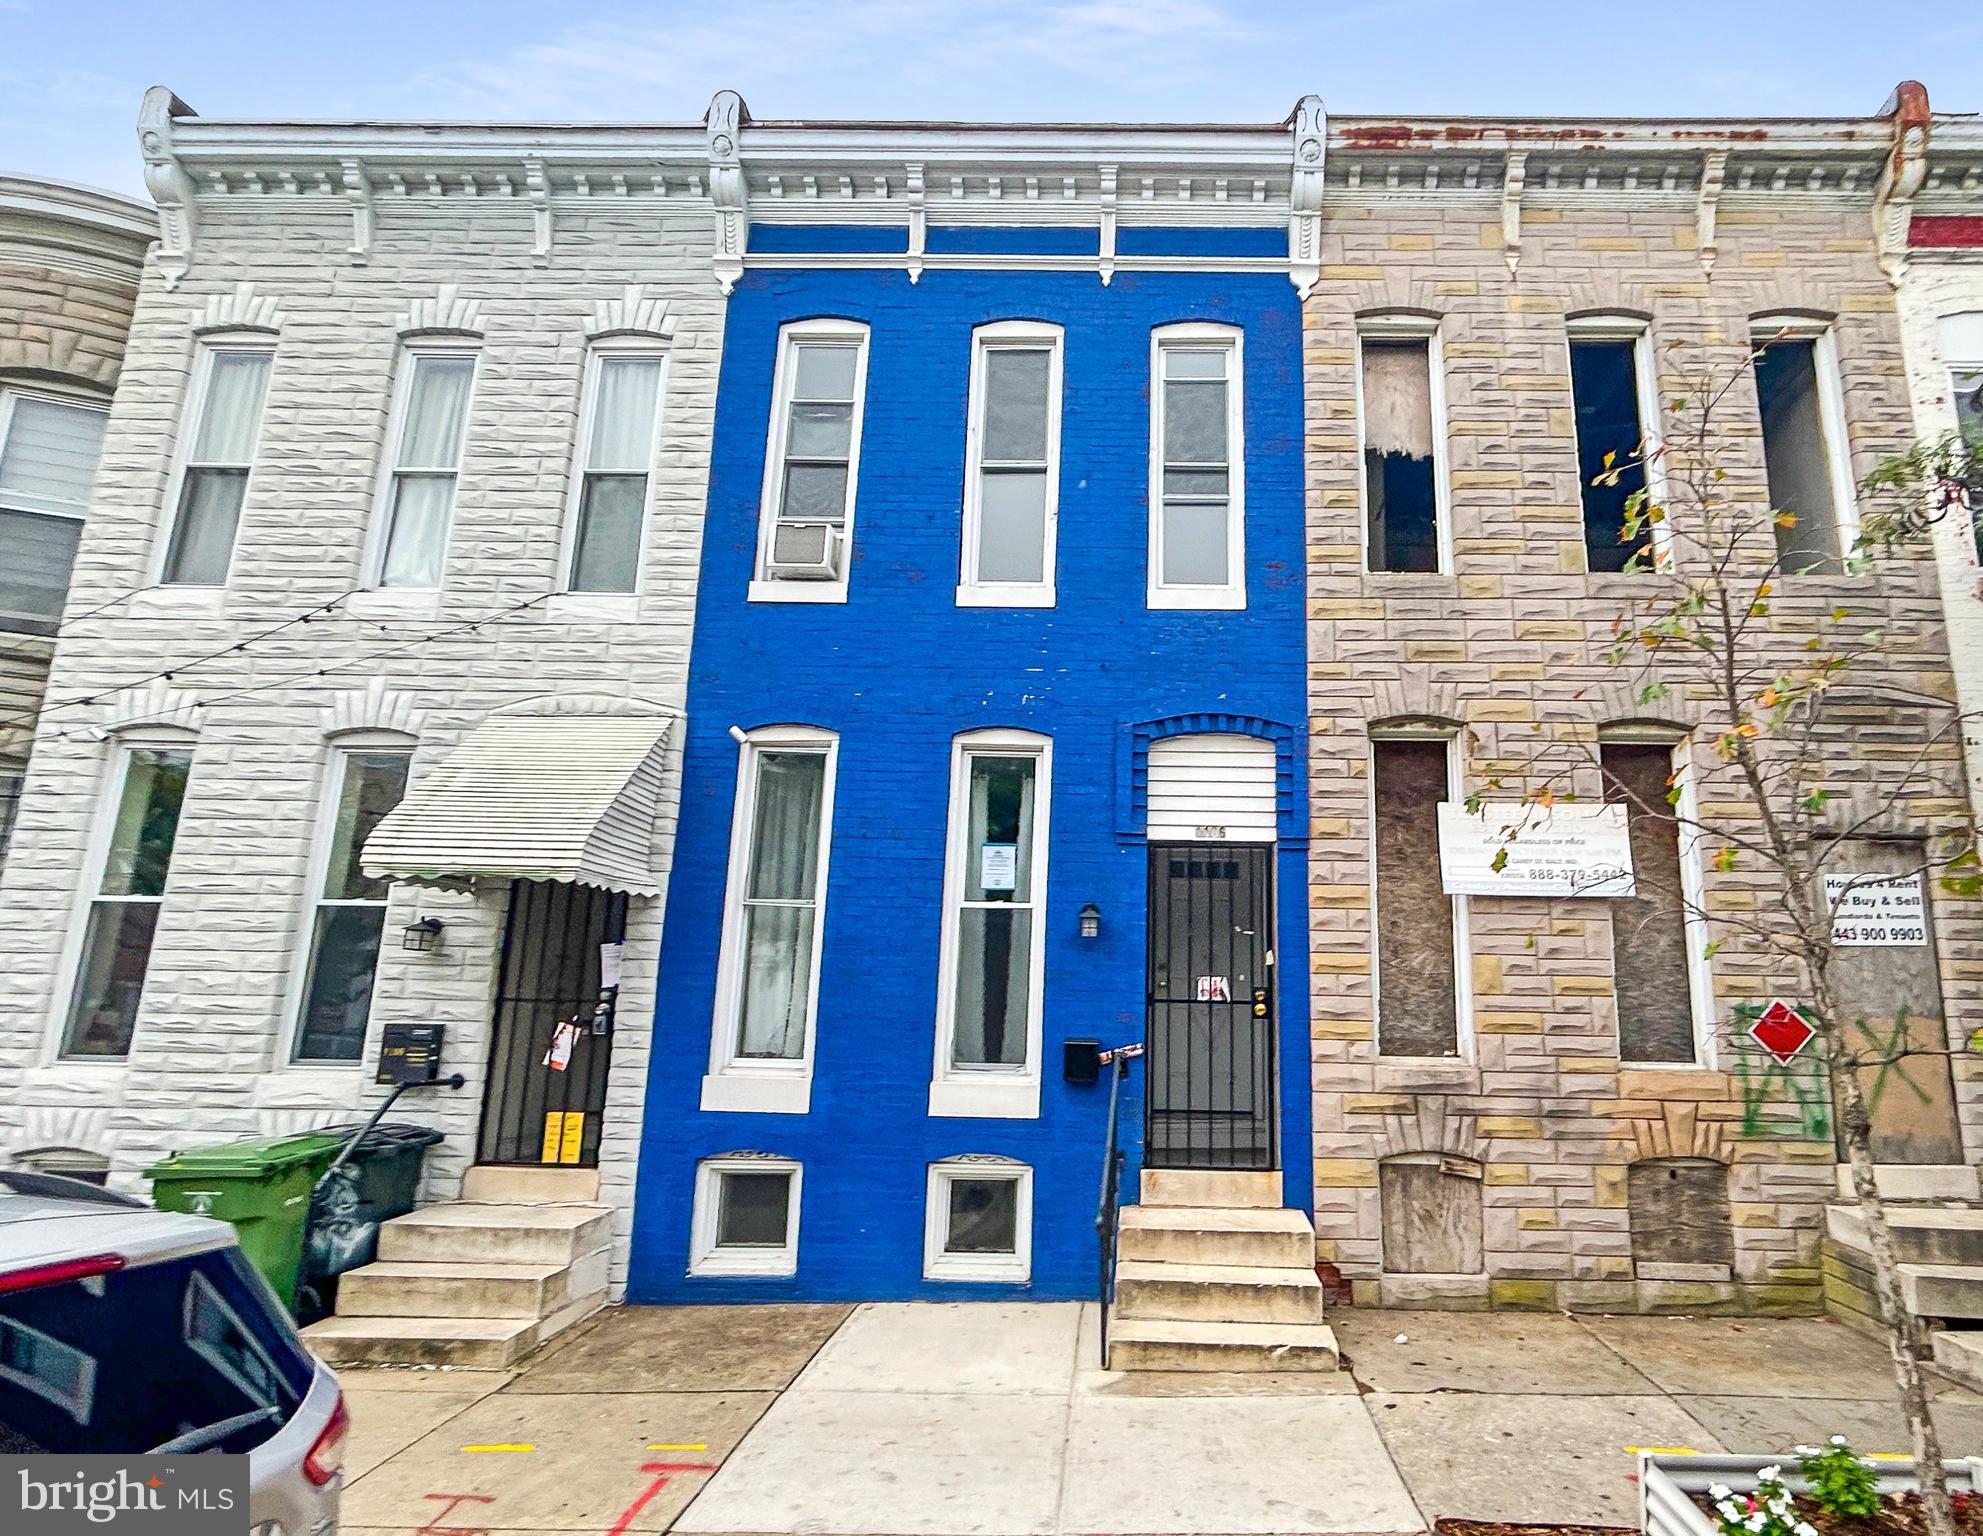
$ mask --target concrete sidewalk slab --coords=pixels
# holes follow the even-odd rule
[[[1704,1318],[1637,1316],[1591,1316],[1578,1319],[1582,1327],[1627,1359],[1666,1393],[1694,1395],[1725,1393],[1734,1387],[1747,1395],[1799,1398],[1880,1399],[1893,1395],[1890,1361],[1884,1344],[1824,1319]]]
[[[547,1531],[663,1531],[702,1486],[710,1469],[736,1444],[772,1400],[768,1394],[532,1394],[507,1392],[485,1397],[345,1490],[342,1520],[354,1528],[440,1525],[490,1530]],[[444,1515],[450,1497],[465,1501],[455,1516]]]
[[[1723,1448],[1706,1428],[1669,1400],[1659,1396],[1510,1395],[1440,1392],[1427,1394],[1376,1394],[1363,1399],[1379,1434],[1422,1511],[1429,1517],[1635,1526],[1637,1522],[1636,1462],[1628,1446],[1684,1447],[1706,1452]]]
[[[559,1341],[524,1366],[514,1384],[515,1391],[533,1393],[778,1391],[788,1386],[853,1310],[848,1306],[791,1304],[756,1306],[615,1307],[606,1310],[568,1341]]]
[[[1357,1397],[1335,1395],[1300,1398],[1078,1399],[1074,1403],[1058,1528],[1061,1532],[1186,1536],[1202,1533],[1260,1536],[1270,1533],[1419,1532],[1425,1524]]]
[[[1906,1422],[1897,1400],[1791,1399],[1737,1395],[1681,1396],[1675,1400],[1728,1446],[1759,1456],[1787,1453],[1797,1444],[1820,1444],[1832,1434],[1842,1434],[1862,1453],[1912,1454]],[[1935,1398],[1931,1411],[1947,1458],[1983,1454],[1983,1398],[1957,1391]]]
[[[688,1533],[806,1533],[810,1536],[1048,1536],[1055,1531],[1069,1406],[1064,1398],[1026,1392],[925,1395],[896,1390],[869,1391],[801,1390],[788,1391],[725,1462],[675,1528]]]
[[[1066,1397],[1072,1388],[1081,1306],[1075,1303],[927,1304],[898,1303],[861,1305],[822,1349],[794,1385],[797,1391],[898,1392],[917,1394],[1039,1394]]]
[[[423,1392],[373,1389],[346,1381],[343,1392],[351,1423],[345,1446],[346,1481],[350,1484],[472,1406],[485,1393],[471,1392]]]
[[[1356,1380],[1384,1391],[1409,1393],[1445,1390],[1580,1395],[1658,1394],[1660,1388],[1574,1319],[1563,1315],[1405,1311],[1346,1308],[1334,1312],[1330,1319]]]

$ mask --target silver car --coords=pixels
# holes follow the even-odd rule
[[[0,1453],[246,1452],[250,1462],[249,1526],[255,1536],[327,1536],[336,1530],[347,1416],[336,1377],[304,1348],[279,1300],[240,1251],[233,1227],[214,1219],[164,1212],[88,1184],[43,1174],[0,1171]]]

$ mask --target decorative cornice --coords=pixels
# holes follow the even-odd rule
[[[450,335],[468,337],[480,337],[483,326],[480,300],[460,297],[459,283],[441,284],[435,297],[415,300],[402,315],[397,329],[402,338],[424,335]]]
[[[715,247],[712,266],[721,292],[729,294],[742,274],[744,253],[748,243],[749,205],[739,139],[742,124],[747,114],[741,98],[735,91],[719,91],[711,101],[705,120],[708,149],[708,192],[714,208]]]
[[[373,208],[370,182],[361,161],[348,157],[339,163],[338,174],[339,185],[351,206],[353,231],[348,253],[357,265],[368,262],[373,235]]]
[[[674,323],[668,300],[660,297],[647,297],[644,284],[628,284],[620,298],[598,302],[594,307],[588,338],[595,341],[620,336],[647,336],[665,340],[673,337]]]
[[[175,153],[174,126],[177,119],[192,116],[191,109],[164,86],[148,89],[141,104],[138,131],[146,187],[158,209],[159,240],[156,259],[168,290],[175,288],[188,270],[197,230],[194,183]]]
[[[1718,255],[1717,221],[1719,200],[1725,181],[1728,154],[1727,150],[1712,150],[1704,157],[1697,194],[1696,239],[1698,258],[1705,274],[1711,274]]]
[[[1876,246],[1881,267],[1891,283],[1898,285],[1905,267],[1913,202],[1927,178],[1931,116],[1926,89],[1917,82],[1909,81],[1898,87],[1887,107],[1893,120],[1892,144],[1876,188],[1873,213]]]
[[[1326,181],[1327,120],[1321,97],[1312,94],[1302,98],[1291,119],[1293,130],[1292,170],[1289,195],[1289,274],[1300,296],[1305,299],[1321,275],[1321,227]]]
[[[363,688],[338,693],[331,702],[324,734],[327,739],[362,731],[387,731],[415,738],[421,734],[423,718],[412,695],[389,688],[383,676],[371,679]]]
[[[1510,275],[1515,275],[1520,260],[1521,222],[1522,199],[1526,183],[1527,151],[1515,151],[1508,154],[1505,161],[1501,196],[1503,252]]]
[[[283,316],[273,296],[257,297],[253,282],[240,282],[231,292],[210,297],[192,328],[195,335],[224,331],[251,331],[279,333]]]

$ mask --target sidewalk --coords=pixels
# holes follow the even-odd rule
[[[1095,1370],[1094,1308],[1073,1304],[612,1309],[513,1372],[351,1372],[344,1378],[354,1420],[344,1536],[498,1536],[502,1533],[804,1533],[808,1536],[1169,1536],[1419,1532],[1440,1516],[1631,1525],[1637,1517],[1631,1446],[1770,1452],[1840,1432],[1865,1452],[1906,1449],[1882,1348],[1824,1320],[1607,1318],[1340,1310],[1332,1318],[1353,1368],[1336,1376],[1128,1376]],[[1937,1417],[1948,1455],[1983,1452],[1983,1396],[1938,1379]]]

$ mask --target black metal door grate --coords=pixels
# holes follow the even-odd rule
[[[1271,846],[1187,844],[1149,847],[1146,1127],[1145,1165],[1154,1168],[1265,1170],[1277,1167],[1272,952]]]
[[[512,888],[501,959],[490,1068],[478,1152],[480,1163],[597,1165],[612,1037],[590,1033],[590,1020],[600,995],[600,945],[625,939],[626,895],[568,884],[516,880]],[[558,1022],[576,1017],[582,1026],[565,1071],[543,1065]],[[575,1150],[564,1132],[571,1114],[584,1116]]]

